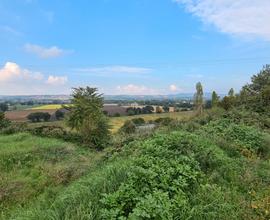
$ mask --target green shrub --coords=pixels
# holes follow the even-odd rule
[[[135,132],[136,130],[136,126],[133,121],[129,120],[127,120],[127,122],[126,120],[124,124],[119,130],[119,131],[127,134],[131,134]]]
[[[145,120],[142,118],[135,118],[131,120],[136,126],[142,125],[145,124]]]

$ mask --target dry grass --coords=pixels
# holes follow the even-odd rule
[[[119,128],[123,125],[126,120],[130,120],[134,118],[142,118],[146,121],[153,121],[157,119],[157,118],[161,118],[168,117],[179,120],[185,120],[189,118],[193,115],[193,112],[191,111],[187,111],[189,112],[179,112],[169,113],[153,114],[149,114],[132,116],[128,116],[114,117],[110,118],[111,131],[114,133],[118,131]]]

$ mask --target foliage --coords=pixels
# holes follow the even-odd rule
[[[196,93],[194,95],[194,102],[195,108],[198,113],[198,114],[202,114],[203,110],[203,101],[204,103],[203,96],[203,88],[201,83],[199,81],[196,85]]]
[[[242,105],[246,108],[257,112],[266,114],[268,113],[270,108],[269,104],[269,100],[270,88],[269,90],[270,82],[270,65],[267,65],[263,67],[263,68],[257,75],[253,75],[251,79],[251,83],[244,86],[240,92],[240,94],[238,98],[238,105]]]
[[[133,118],[131,121],[137,126],[145,124],[145,120],[142,118]]]
[[[0,112],[4,112],[8,110],[8,106],[7,103],[0,103]]]
[[[211,107],[217,107],[219,102],[219,97],[215,91],[212,92]]]
[[[60,120],[64,118],[65,114],[63,111],[64,110],[58,109],[57,109],[55,113],[55,116],[57,120]]]
[[[27,119],[31,121],[32,122],[38,122],[42,121],[42,120],[46,122],[50,120],[51,115],[47,112],[33,112],[35,113],[30,113],[27,117]]]
[[[121,132],[128,134],[131,134],[135,132],[136,130],[136,124],[131,120],[127,120],[124,124],[120,129],[120,133]]]
[[[108,119],[104,114],[102,110],[103,104],[103,99],[101,95],[97,93],[97,89],[88,87],[84,88],[74,88],[72,96],[71,105],[66,107],[69,111],[67,121],[67,125],[79,132],[83,139],[85,143],[89,145],[93,145],[99,149],[103,149],[108,143],[110,137],[109,134],[109,130]]]
[[[0,112],[0,130],[5,128],[9,126],[11,122],[7,119],[5,118],[5,114],[2,112]]]

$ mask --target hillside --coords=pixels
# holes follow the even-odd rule
[[[201,118],[195,118],[188,122],[179,121],[168,126],[162,126],[155,131],[122,136],[116,134],[111,150],[107,150],[105,161],[96,166],[103,153],[93,152],[83,148],[77,148],[72,144],[52,139],[35,137],[28,134],[19,134],[0,137],[1,149],[1,169],[6,171],[1,173],[2,185],[1,207],[2,219],[175,219],[204,219],[269,219],[269,197],[270,170],[269,157],[270,135],[258,128],[246,125],[242,122],[236,122],[234,117],[230,119],[219,116],[211,119],[207,115]],[[211,112],[212,116],[217,113]]]

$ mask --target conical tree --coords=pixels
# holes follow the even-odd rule
[[[215,91],[212,92],[212,97],[211,104],[212,108],[215,107],[217,107],[219,101],[219,97]]]
[[[198,114],[202,114],[203,110],[203,88],[201,83],[199,81],[196,85],[196,92],[194,96],[194,102],[195,108]]]

